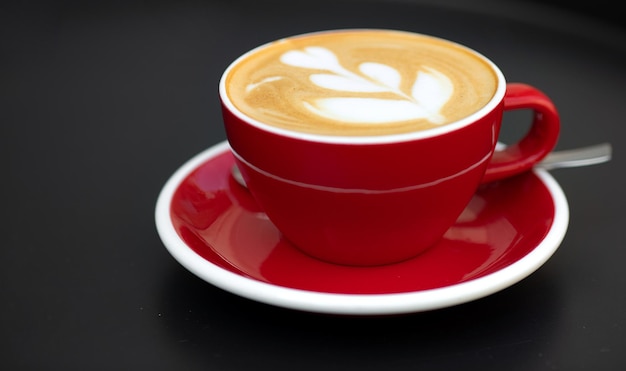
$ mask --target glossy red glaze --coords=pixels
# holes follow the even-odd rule
[[[386,190],[425,184],[448,177],[452,177],[482,162],[476,169],[482,176],[488,159],[495,145],[502,115],[502,104],[473,124],[446,134],[417,139],[372,144],[336,143],[304,139],[278,134],[250,124],[235,115],[223,104],[224,122],[229,142],[235,153],[250,165],[261,171],[286,180],[311,185],[347,189],[376,190]],[[245,176],[248,172],[243,169]]]
[[[554,148],[559,132],[559,117],[550,100],[535,88],[521,84],[509,84],[503,99],[470,124],[435,135],[417,135],[399,136],[392,140],[382,138],[375,143],[299,136],[265,128],[234,112],[223,102],[223,114],[227,136],[249,189],[268,216],[287,238],[304,251],[318,258],[339,264],[371,266],[392,263],[411,258],[436,243],[465,207],[480,184],[514,175],[528,170]],[[497,141],[504,109],[519,109],[528,108],[535,111],[535,120],[529,133],[518,143],[492,156]]]
[[[353,267],[331,264],[309,257],[287,241],[259,208],[246,189],[237,184],[230,175],[233,158],[230,152],[226,151],[209,159],[190,172],[178,186],[171,201],[170,214],[175,230],[190,248],[207,261],[228,271],[256,280],[279,286],[326,293],[365,294],[380,294],[413,292],[455,285],[494,273],[518,261],[532,251],[546,236],[554,220],[555,208],[549,190],[535,174],[530,172],[480,187],[456,222],[438,243],[417,257],[400,263],[374,267]]]
[[[505,178],[528,170],[541,160],[553,149],[557,142],[560,130],[560,119],[557,111],[553,103],[544,93],[529,85],[517,83],[511,83],[507,85],[507,89],[504,99],[504,110],[529,109],[534,111],[533,123],[529,131],[522,140],[508,147],[504,150],[495,152],[483,179],[483,183]]]
[[[254,197],[277,227],[302,250],[318,258],[341,264],[372,265],[392,263],[411,258],[437,242],[466,206],[481,178],[484,169],[476,169],[443,182],[406,190],[380,193],[342,192],[307,187],[278,180],[247,168],[248,182],[252,187]]]

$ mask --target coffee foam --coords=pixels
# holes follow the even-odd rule
[[[248,116],[267,125],[296,132],[340,136],[360,136],[397,134],[435,128],[461,119],[477,111],[489,102],[497,88],[498,78],[490,64],[481,57],[456,44],[436,38],[404,32],[377,30],[355,30],[310,34],[278,41],[255,50],[234,63],[227,74],[225,83],[228,96],[236,108]]]

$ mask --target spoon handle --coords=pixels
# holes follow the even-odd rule
[[[576,167],[585,166],[603,163],[609,161],[612,155],[612,147],[608,142],[595,145],[568,150],[555,151],[547,155],[547,156],[536,166],[547,170],[551,170],[561,168]]]

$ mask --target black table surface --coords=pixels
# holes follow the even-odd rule
[[[623,148],[626,144],[626,32],[616,8],[601,0],[569,8],[566,2],[492,1],[277,1],[180,1],[144,2],[33,2],[0,6],[0,160],[2,165],[0,239],[0,370],[107,370],[116,369],[175,370],[251,370],[255,369],[342,370],[622,370],[626,369],[626,210]],[[223,68],[241,53],[264,42],[297,33],[345,27],[393,28],[426,33],[459,41],[486,54],[500,66],[509,80],[534,84],[552,97],[563,118],[558,150],[610,141],[615,157],[608,164],[552,171],[568,198],[571,216],[567,236],[553,257],[535,273],[511,287],[482,299],[435,311],[383,317],[349,317],[299,312],[252,301],[211,286],[186,270],[170,256],[156,233],[153,206],[164,182],[186,159],[225,139],[216,87]],[[504,128],[503,140],[514,140],[519,131]],[[524,126],[524,118],[511,115],[508,119]]]

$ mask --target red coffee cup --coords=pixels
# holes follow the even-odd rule
[[[220,95],[226,133],[239,168],[251,193],[272,222],[294,245],[309,255],[332,263],[362,266],[389,264],[415,257],[440,239],[464,209],[480,185],[515,175],[529,170],[554,148],[561,128],[559,116],[551,100],[539,90],[529,85],[506,82],[502,73],[494,63],[475,51],[448,41],[421,35],[405,33],[434,40],[447,47],[459,49],[484,63],[493,74],[495,83],[493,93],[481,108],[452,122],[428,129],[375,135],[346,135],[305,132],[275,126],[246,112],[233,103],[228,86],[231,75],[240,71],[237,67],[251,58],[255,58],[284,40],[259,47],[243,55],[227,68],[220,82]],[[520,141],[501,150],[495,150],[504,110],[530,109],[535,113],[530,131]],[[330,35],[365,31],[361,30],[340,30],[320,33]],[[367,32],[397,33],[400,31],[368,30]],[[305,39],[315,33],[286,39]]]

